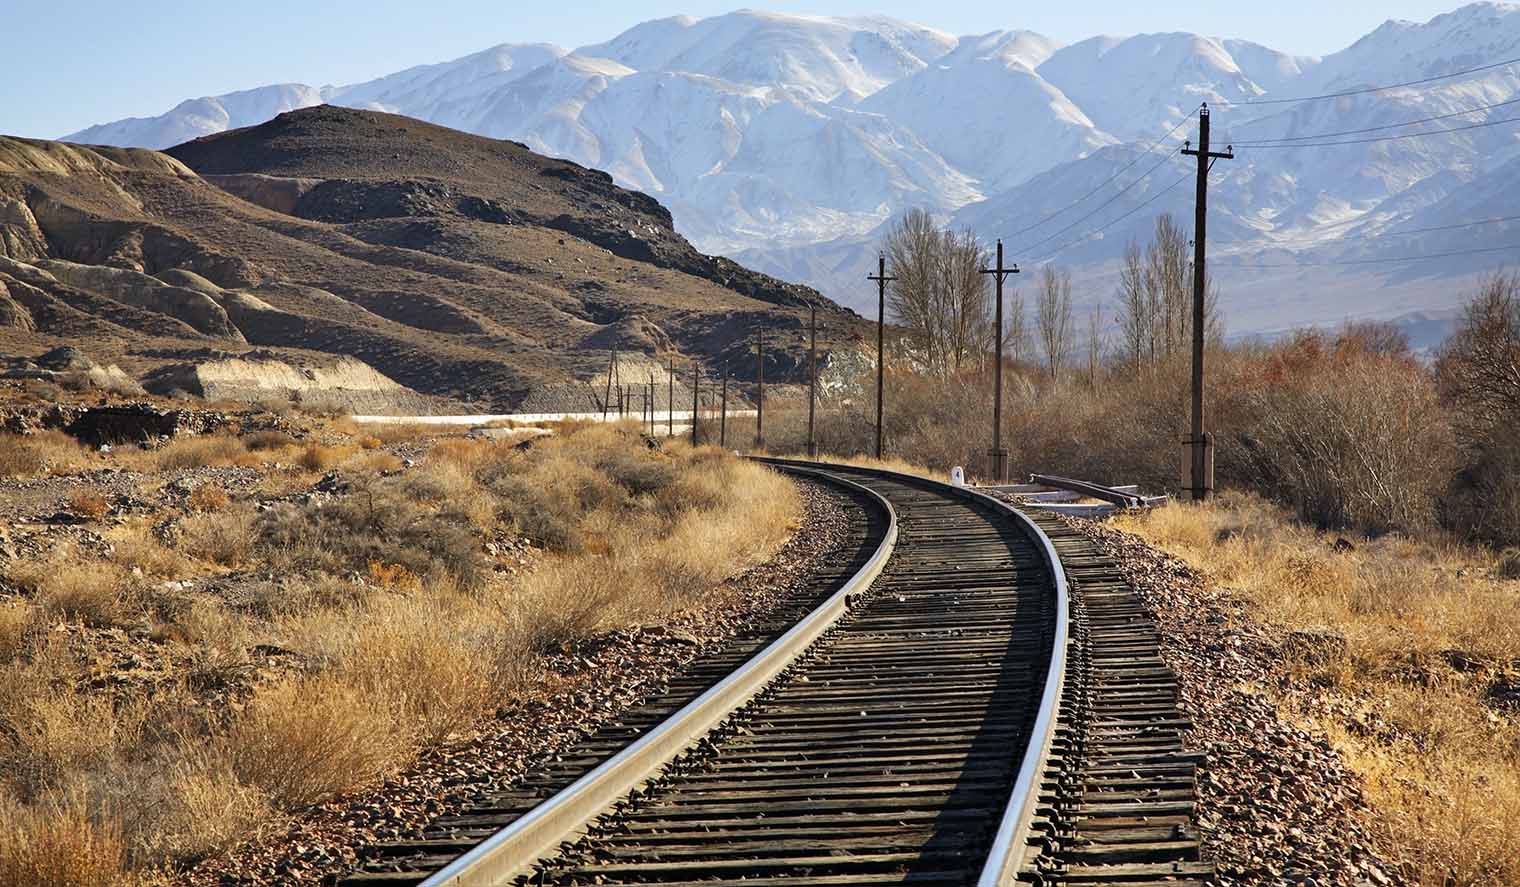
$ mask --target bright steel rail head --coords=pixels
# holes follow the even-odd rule
[[[889,560],[897,539],[897,517],[887,499],[862,486],[831,477],[828,481],[848,486],[873,500],[888,518],[885,536],[867,563],[828,599],[739,668],[641,738],[422,882],[421,887],[493,887],[525,872],[630,791],[643,785],[666,765],[764,689],[848,611],[848,599],[869,588]],[[801,473],[816,474],[807,466],[800,463],[786,468]]]

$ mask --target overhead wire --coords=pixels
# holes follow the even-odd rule
[[[1322,262],[1266,263],[1233,264],[1210,262],[1211,269],[1290,269],[1304,267],[1362,266],[1369,265],[1392,264],[1507,251],[1520,251],[1520,244],[1504,246],[1451,251],[1412,256],[1407,256],[1373,259],[1326,261]]]
[[[1286,143],[1325,139],[1383,131],[1454,118],[1516,104],[1520,104],[1520,97],[1509,100],[1476,107],[1464,110],[1397,123],[1357,129],[1298,136],[1275,138],[1265,138],[1233,143],[1238,147],[1264,146],[1271,143]]]
[[[1422,132],[1377,137],[1314,142],[1282,143],[1254,143],[1236,144],[1235,147],[1266,149],[1293,148],[1304,148],[1377,143],[1444,135],[1520,122],[1520,116],[1494,121],[1488,121],[1456,127]]]
[[[1028,244],[1020,248],[1019,253],[1026,254],[1066,233],[1111,205],[1142,182],[1174,156],[1175,151],[1164,155],[1144,173],[1105,201],[1064,227],[1034,243]]]
[[[1185,117],[1170,130],[1157,139],[1107,179],[1081,197],[1043,217],[1029,226],[1010,233],[1008,237],[1016,237],[1033,230],[1091,198],[1132,168],[1185,125],[1191,118]]]
[[[1449,73],[1393,84],[1361,88],[1330,93],[1297,97],[1256,99],[1242,102],[1230,103],[1236,106],[1243,106],[1292,103],[1332,99],[1388,91],[1452,79],[1471,74],[1502,67],[1520,62],[1519,57]]]

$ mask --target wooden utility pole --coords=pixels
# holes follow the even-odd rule
[[[607,376],[607,381],[602,404],[602,418],[605,423],[607,418],[612,392],[613,379],[616,363],[617,350],[614,347],[611,351]]]
[[[1188,469],[1184,477],[1184,483],[1194,501],[1206,500],[1214,487],[1212,437],[1204,431],[1204,374],[1206,258],[1206,234],[1208,175],[1213,159],[1234,159],[1232,145],[1223,152],[1210,152],[1210,113],[1206,103],[1200,109],[1198,146],[1196,150],[1185,144],[1182,154],[1197,157],[1197,173],[1195,209],[1193,288],[1193,338],[1191,434],[1185,444],[1188,449]]]
[[[699,438],[698,431],[699,394],[700,384],[700,364],[694,359],[692,365],[692,384],[693,395],[691,423],[691,443],[693,447],[697,446]]]
[[[816,338],[816,305],[810,305],[810,392],[808,420],[807,454],[810,459],[817,459],[817,447],[815,433],[815,417],[817,393],[816,389],[817,377]]]
[[[890,281],[895,281],[898,277],[886,275],[885,257],[884,252],[880,252],[878,258],[878,273],[867,278],[877,282],[879,291],[877,352],[876,430],[875,453],[877,460],[883,457],[883,400],[884,378],[884,320],[886,284]]]
[[[673,437],[674,388],[675,366],[674,358],[671,357],[669,367],[667,407],[667,437]]]
[[[980,274],[995,274],[996,298],[995,321],[994,389],[992,448],[989,453],[990,475],[997,484],[1007,483],[1008,452],[1001,444],[1001,412],[1003,400],[1002,391],[1004,321],[1003,316],[1003,284],[1008,275],[1020,273],[1017,265],[1005,268],[1003,244],[1000,238],[996,243],[996,267],[992,269],[982,268]]]
[[[729,374],[728,366],[725,361],[723,372],[723,377],[722,381],[720,415],[720,447],[726,448],[726,420]]]
[[[763,330],[756,330],[757,363],[757,407],[755,445],[756,450],[762,450],[764,445],[763,424],[764,387],[763,362]]]

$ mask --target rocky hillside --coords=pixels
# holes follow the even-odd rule
[[[752,333],[765,327],[778,347],[767,349],[767,375],[779,379],[805,365],[803,329],[810,304],[819,307],[821,338],[831,345],[858,339],[859,318],[808,290],[699,253],[673,229],[669,212],[651,197],[615,186],[606,174],[537,155],[524,147],[382,113],[319,106],[281,115],[259,126],[209,136],[162,153],[0,138],[0,351],[28,355],[69,343],[144,379],[183,379],[205,360],[221,360],[214,374],[228,391],[246,387],[227,379],[231,359],[258,348],[261,362],[284,357],[293,368],[351,357],[410,390],[499,411],[605,367],[611,350],[728,364],[740,378],[753,373]],[[309,380],[347,376],[306,370]]]

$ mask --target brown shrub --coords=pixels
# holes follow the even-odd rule
[[[241,440],[245,448],[251,452],[264,452],[279,451],[296,446],[296,441],[287,433],[271,430],[261,430],[242,435]]]
[[[93,626],[106,627],[121,624],[127,614],[127,603],[124,596],[129,590],[128,576],[114,563],[95,561],[78,561],[52,565],[38,587],[39,601],[45,612]]]
[[[348,447],[340,447],[328,446],[310,442],[302,451],[296,461],[299,466],[310,472],[325,472],[342,462],[353,454],[353,449]]]
[[[110,502],[97,491],[92,489],[81,489],[73,492],[68,498],[68,510],[73,514],[81,518],[92,520],[98,520],[106,515],[110,509]]]
[[[236,567],[248,561],[254,551],[256,515],[251,507],[242,507],[216,513],[198,514],[186,519],[182,525],[181,550],[194,557],[227,567]]]
[[[431,582],[449,581],[469,590],[481,587],[488,575],[488,566],[468,517],[447,507],[434,510],[419,505],[401,493],[395,478],[372,483],[324,506],[295,507],[284,503],[258,516],[255,535],[260,552],[276,566],[333,574],[366,570],[372,561],[398,565]]]
[[[25,664],[12,664],[0,682],[0,720],[8,726],[0,735],[0,770],[9,788],[25,801],[39,799],[85,775],[107,772],[120,753],[139,744],[147,721],[148,707],[140,700],[118,704],[105,695],[84,693],[74,686],[81,666],[57,644],[42,645]]]
[[[166,471],[187,470],[210,467],[249,466],[258,464],[258,458],[250,453],[239,438],[227,433],[199,436],[179,437],[155,450],[144,452],[137,462],[144,463],[142,467],[151,470]]]
[[[27,478],[51,473],[58,474],[80,469],[88,463],[90,453],[74,439],[56,430],[29,435],[0,434],[0,477]]]
[[[145,576],[160,579],[174,579],[184,574],[188,567],[184,558],[177,552],[164,546],[154,534],[149,523],[143,521],[128,524],[109,534],[114,546],[113,561],[129,572],[135,569]]]
[[[357,442],[358,446],[364,450],[375,450],[383,446],[383,442],[379,438],[372,435],[366,435],[359,438]]]
[[[232,770],[242,782],[258,787],[282,810],[298,810],[362,786],[384,775],[411,752],[408,738],[397,731],[385,701],[327,678],[285,682],[260,690],[225,739]]]
[[[94,815],[85,800],[71,797],[33,807],[25,807],[10,803],[0,804],[0,884],[36,887],[100,887],[104,885],[128,885],[136,881],[126,870],[127,849],[119,826],[108,818],[102,819]]]
[[[220,511],[230,503],[230,498],[226,492],[219,487],[209,484],[202,484],[193,489],[187,499],[187,506],[194,511],[210,512]]]
[[[4,665],[20,655],[27,645],[28,636],[36,622],[32,607],[23,601],[0,601],[0,665]]]

